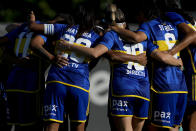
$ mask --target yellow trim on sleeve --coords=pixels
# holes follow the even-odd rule
[[[42,119],[45,121],[51,121],[59,123],[63,123],[64,122],[59,120],[53,119]]]
[[[46,82],[46,84],[53,83],[58,83],[68,86],[74,87],[82,90],[89,93],[89,90],[83,89],[82,87],[70,84],[59,81],[57,81],[53,80],[55,81],[50,81]]]

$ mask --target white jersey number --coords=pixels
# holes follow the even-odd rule
[[[70,57],[70,59],[78,63],[83,63],[83,62],[85,58],[84,56],[80,56],[75,53],[76,52],[71,52]],[[91,46],[91,41],[87,39],[83,38],[78,38],[75,43],[80,44],[82,44],[86,47],[90,48]],[[67,34],[65,34],[64,37],[64,39],[68,41],[70,44],[74,44],[75,38],[74,36]],[[69,54],[68,53],[64,53],[63,56],[67,58],[68,58]]]
[[[122,47],[126,50],[127,54],[134,55],[136,55],[136,49],[138,49],[139,53],[139,54],[144,52],[144,49],[142,44],[140,43],[138,43],[134,45],[127,44]],[[129,69],[133,69],[133,65],[134,66],[136,70],[144,70],[144,66],[141,65],[137,63],[132,62],[128,62],[128,64],[127,68]]]

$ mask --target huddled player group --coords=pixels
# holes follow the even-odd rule
[[[1,72],[0,91],[0,130],[5,131],[11,131],[14,125],[14,131],[49,131],[68,130],[67,126],[67,120],[71,131],[84,131],[88,125],[90,99],[89,94],[90,90],[89,73],[99,60],[99,58],[104,57],[110,61],[111,69],[111,74],[109,87],[108,108],[108,120],[112,131],[159,131],[163,130],[176,131],[180,130],[189,131],[196,131],[196,26],[196,22],[194,18],[186,12],[178,8],[166,5],[163,0],[158,0],[155,2],[146,1],[140,6],[136,15],[139,27],[136,31],[129,29],[123,11],[114,4],[108,4],[104,12],[104,18],[97,18],[92,9],[88,9],[87,6],[79,6],[73,14],[59,14],[53,20],[47,21],[42,21],[36,20],[36,15],[32,10],[28,15],[28,20],[21,24],[11,24],[6,27],[8,33],[0,38],[0,58],[1,62],[0,67]]]

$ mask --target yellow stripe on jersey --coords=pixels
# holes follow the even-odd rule
[[[111,116],[122,117],[133,117],[133,115],[120,115],[112,114],[111,112]]]
[[[112,94],[112,96],[117,97],[134,97],[146,100],[146,101],[150,101],[150,99],[140,96],[136,95],[118,95]]]
[[[189,23],[188,26],[192,28],[192,29],[196,31],[196,26],[193,26],[193,25]]]
[[[53,80],[55,81],[50,81],[46,82],[46,84],[53,83],[58,83],[68,86],[77,88],[89,93],[89,90],[87,90],[79,86],[74,85],[66,83],[59,81],[57,81]]]
[[[40,89],[32,91],[29,91],[17,89],[6,89],[6,92],[13,92],[26,93],[37,93],[41,90]]]
[[[153,123],[150,124],[156,127],[167,128],[171,128],[173,127],[165,126],[160,126]]]
[[[194,81],[193,79],[194,83],[194,92],[195,90],[194,95],[195,93],[194,97],[194,101],[196,101],[196,81],[195,83],[196,79],[196,75],[192,75],[194,76]]]
[[[155,92],[155,93],[162,94],[166,94],[179,93],[183,93],[187,94],[189,92],[187,91],[169,91],[163,92],[157,91],[152,87],[151,86],[151,90]]]
[[[196,73],[196,69],[194,63],[194,62],[191,51],[190,50],[188,46],[187,50],[190,57],[191,63],[194,73]]]
[[[90,115],[89,114],[90,102],[90,97],[89,95],[88,102],[88,108],[87,106],[86,116]]]
[[[72,122],[78,122],[83,123],[87,121],[85,120],[69,120]]]
[[[170,40],[167,44],[166,41],[162,40],[159,41],[153,41],[153,43],[158,45],[160,47],[158,49],[161,51],[167,51],[171,48],[168,47],[168,44],[177,44],[178,42],[178,40]],[[180,56],[180,52],[179,53],[178,51],[177,56]]]
[[[195,86],[194,76],[192,74],[192,100],[194,100],[194,86],[195,88],[194,84]]]
[[[139,119],[148,119],[148,117],[138,117],[134,115],[133,117]]]
[[[51,121],[59,123],[63,123],[64,122],[59,120],[53,119],[42,119],[45,121]]]

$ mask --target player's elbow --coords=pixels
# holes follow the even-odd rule
[[[92,52],[90,56],[90,57],[95,59],[99,57],[99,54],[97,53],[95,52],[97,51],[93,52]]]

